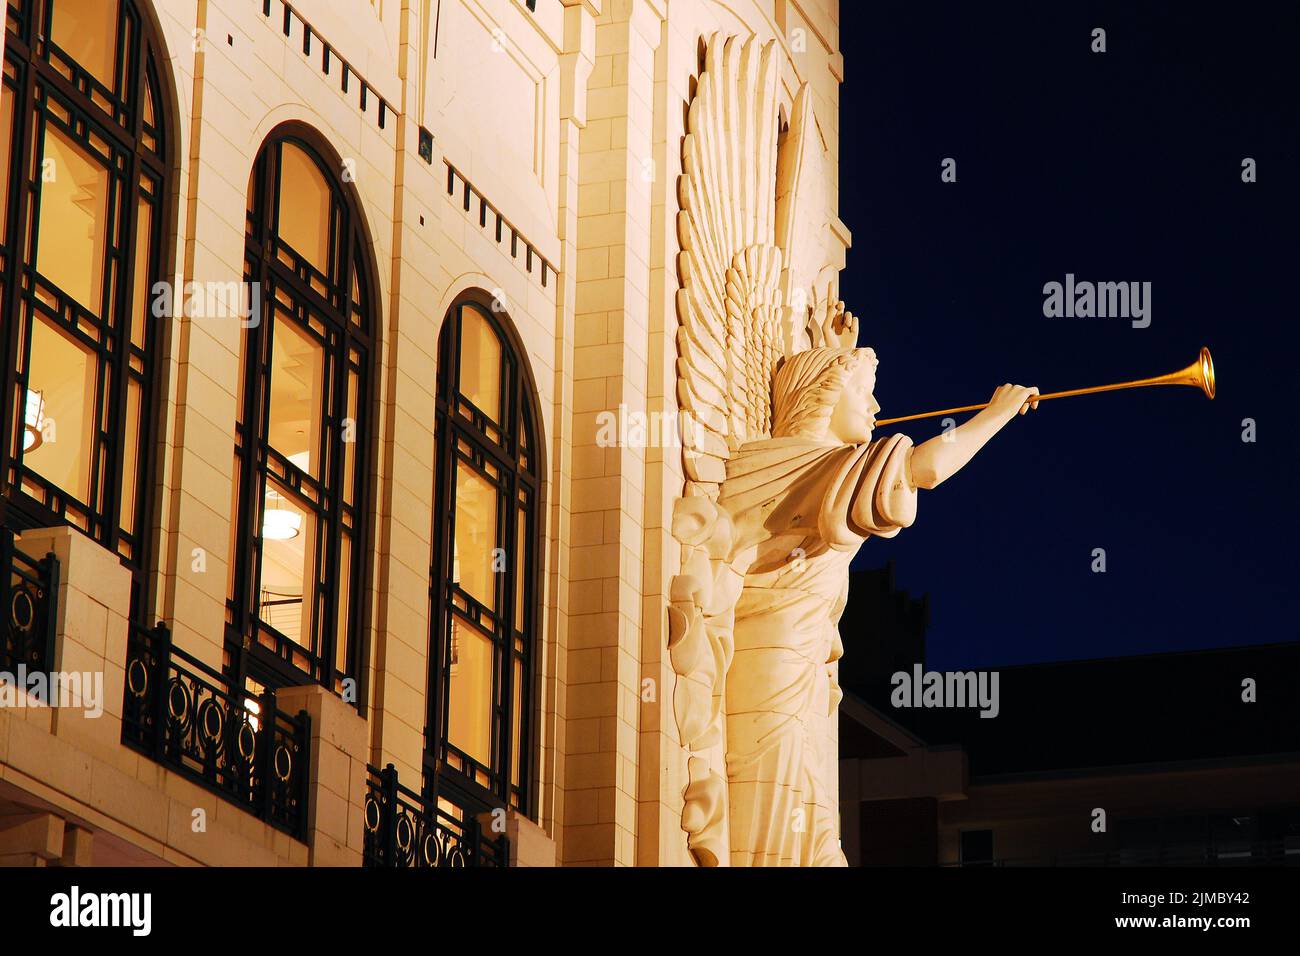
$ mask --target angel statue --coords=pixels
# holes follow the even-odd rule
[[[834,720],[841,695],[834,664],[844,652],[837,626],[847,598],[849,563],[867,537],[892,537],[915,519],[918,488],[932,489],[961,468],[1003,425],[1036,405],[1037,389],[1007,384],[997,389],[989,406],[962,425],[916,447],[901,433],[873,441],[877,360],[872,349],[856,347],[858,323],[835,298],[833,282],[800,309],[789,306],[819,286],[827,271],[820,248],[799,232],[816,208],[815,129],[806,85],[796,95],[789,128],[778,133],[777,72],[774,44],[715,35],[709,41],[684,143],[679,217],[678,400],[697,427],[685,430],[685,489],[673,512],[673,534],[682,545],[682,568],[671,584],[669,652],[677,678],[672,707],[688,760],[682,823],[692,855],[700,865],[845,865],[839,845]]]

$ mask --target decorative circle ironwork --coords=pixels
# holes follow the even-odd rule
[[[174,677],[169,684],[167,694],[167,705],[168,713],[172,720],[181,724],[185,722],[191,706],[191,699],[189,690],[184,684],[180,677]]]
[[[422,844],[422,854],[425,865],[429,867],[437,867],[441,865],[441,858],[442,848],[441,843],[436,832],[426,831]]]
[[[239,756],[244,762],[252,761],[255,751],[256,735],[249,722],[243,722],[236,734],[236,749]]]
[[[412,824],[407,816],[404,814],[398,818],[396,826],[396,839],[398,847],[405,853],[410,850],[414,836]]]
[[[135,658],[128,663],[127,676],[127,685],[132,695],[138,698],[143,698],[147,693],[149,682],[148,668],[140,658]]]
[[[219,704],[214,699],[207,699],[198,708],[198,720],[200,732],[207,744],[212,745],[220,742],[225,720],[225,716]]]
[[[467,868],[467,862],[464,850],[461,845],[457,844],[451,847],[447,854],[447,866],[453,868]]]
[[[381,820],[381,812],[379,801],[373,797],[368,797],[365,804],[365,825],[368,832],[376,832],[380,826]]]
[[[34,600],[27,587],[20,587],[12,592],[10,610],[11,626],[18,631],[27,632],[33,628],[36,616],[36,609]]]
[[[282,782],[287,782],[292,771],[293,763],[292,755],[285,745],[280,744],[275,751],[273,759],[273,769],[278,779]]]

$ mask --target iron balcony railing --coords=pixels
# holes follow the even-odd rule
[[[1300,837],[1251,842],[1228,842],[1217,844],[1169,844],[1105,851],[1065,853],[1026,857],[1006,858],[980,862],[969,861],[963,864],[950,862],[944,866],[1044,867],[1049,866],[1074,867],[1182,867],[1300,866]]]
[[[0,572],[3,576],[3,606],[6,611],[6,621],[0,631],[0,672],[13,675],[16,683],[23,684],[17,677],[20,668],[28,674],[50,672],[54,667],[57,599],[59,584],[59,563],[51,552],[41,559],[34,559],[15,546],[14,533],[10,528],[0,526]]]
[[[170,629],[160,622],[152,628],[131,624],[126,668],[122,741],[163,765],[240,806],[271,825],[299,839],[306,840],[309,775],[310,717],[304,710],[294,717],[278,710],[273,689],[256,698],[238,691],[217,671],[172,644]]]
[[[368,765],[367,793],[364,811],[365,829],[363,864],[368,867],[506,867],[509,861],[507,837],[488,838],[475,818],[466,811],[462,820],[445,811],[439,804],[401,785],[396,768],[390,763],[382,770]]]

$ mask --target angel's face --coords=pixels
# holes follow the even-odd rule
[[[873,395],[876,378],[875,373],[877,362],[872,354],[867,360],[858,362],[854,371],[840,395],[831,417],[829,425],[830,436],[846,444],[859,444],[869,440],[875,423],[875,414],[881,409]]]

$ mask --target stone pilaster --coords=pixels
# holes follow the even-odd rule
[[[639,720],[642,607],[640,598],[643,533],[645,442],[599,443],[601,413],[646,412],[651,217],[655,174],[653,157],[655,52],[660,40],[661,9],[647,0],[621,0],[605,5],[596,24],[596,55],[587,95],[587,124],[581,133],[574,364],[574,431],[567,740],[564,863],[631,865],[636,860],[637,740]]]
[[[310,866],[360,866],[362,861],[368,742],[366,721],[353,708],[318,684],[282,688],[277,695],[277,706],[288,714],[306,711],[311,720],[308,821],[307,843],[310,848]]]

